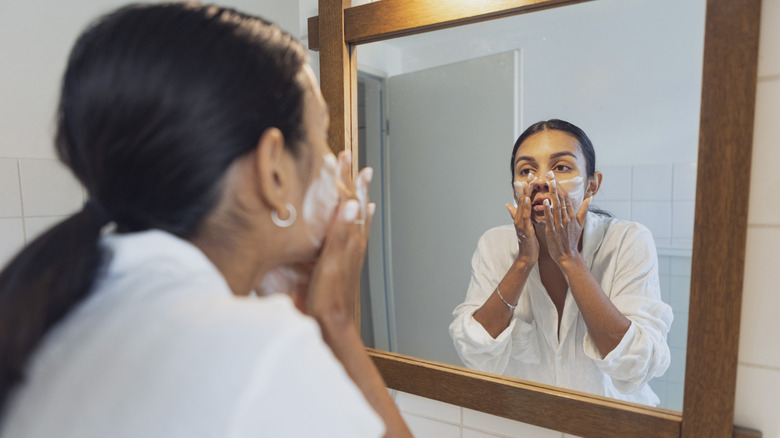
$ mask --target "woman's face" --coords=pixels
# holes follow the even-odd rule
[[[534,220],[538,223],[544,223],[544,200],[551,197],[548,175],[551,171],[559,186],[568,192],[573,206],[577,212],[584,199],[585,195],[583,188],[589,183],[586,173],[586,161],[576,138],[564,132],[555,130],[545,130],[537,133],[527,138],[519,147],[514,158],[514,181],[519,182],[524,182],[531,185],[531,198]]]

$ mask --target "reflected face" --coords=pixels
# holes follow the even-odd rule
[[[514,158],[514,181],[525,182],[531,181],[531,200],[533,207],[533,218],[538,223],[544,223],[544,209],[543,202],[551,196],[550,189],[547,177],[548,172],[553,172],[555,179],[559,182],[569,181],[580,176],[583,181],[587,181],[586,168],[586,161],[576,138],[564,132],[555,130],[546,130],[535,134],[527,138],[519,147]],[[572,200],[573,207],[578,210],[584,199],[584,194]]]

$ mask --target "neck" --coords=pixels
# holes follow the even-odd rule
[[[234,294],[242,296],[247,295],[259,285],[261,279],[274,265],[271,248],[275,247],[271,239],[260,237],[271,235],[267,233],[262,233],[247,227],[235,224],[228,226],[224,219],[207,220],[197,235],[189,240],[200,249],[217,268],[223,276]]]

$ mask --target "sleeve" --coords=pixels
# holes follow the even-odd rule
[[[382,437],[385,432],[384,424],[327,346],[321,339],[319,329],[313,321],[307,321],[295,328],[290,336],[285,335],[276,344],[274,350],[263,355],[255,366],[256,372],[247,385],[247,389],[231,421],[228,437],[239,438],[262,436],[285,437],[319,436],[326,437]]]
[[[472,259],[472,274],[465,301],[454,309],[453,314],[454,319],[449,328],[457,353],[465,365],[470,368],[493,373],[503,374],[510,360],[517,360],[528,363],[539,363],[540,359],[537,337],[534,333],[536,326],[533,321],[527,322],[518,317],[521,308],[515,309],[515,314],[508,327],[495,340],[476,319],[472,316],[487,300],[508,269],[496,260],[495,254],[500,251],[490,241],[487,232],[480,240]]]
[[[663,375],[670,365],[670,353],[667,342],[667,337],[673,318],[672,308],[661,300],[656,250],[652,235],[644,226],[637,224],[635,232],[626,233],[617,254],[617,263],[610,290],[606,291],[612,302],[632,323],[619,344],[603,358],[589,334],[585,334],[584,345],[585,354],[594,360],[599,369],[610,376],[615,387],[624,394],[630,394],[643,388],[652,378]]]

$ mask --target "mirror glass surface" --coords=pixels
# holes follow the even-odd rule
[[[592,203],[617,217],[641,223],[652,231],[658,254],[661,299],[673,308],[674,318],[668,338],[672,361],[666,373],[649,383],[661,401],[660,407],[680,411],[682,407],[695,192],[705,1],[641,0],[601,0],[358,46],[360,164],[376,168],[371,197],[378,205],[361,285],[362,328],[365,345],[407,355],[462,366],[448,331],[454,308],[464,300],[471,275],[471,260],[480,236],[491,227],[512,223],[503,204],[512,200],[509,164],[513,143],[524,129],[536,121],[558,118],[572,122],[586,132],[596,147],[596,169],[604,174],[602,187]]]

